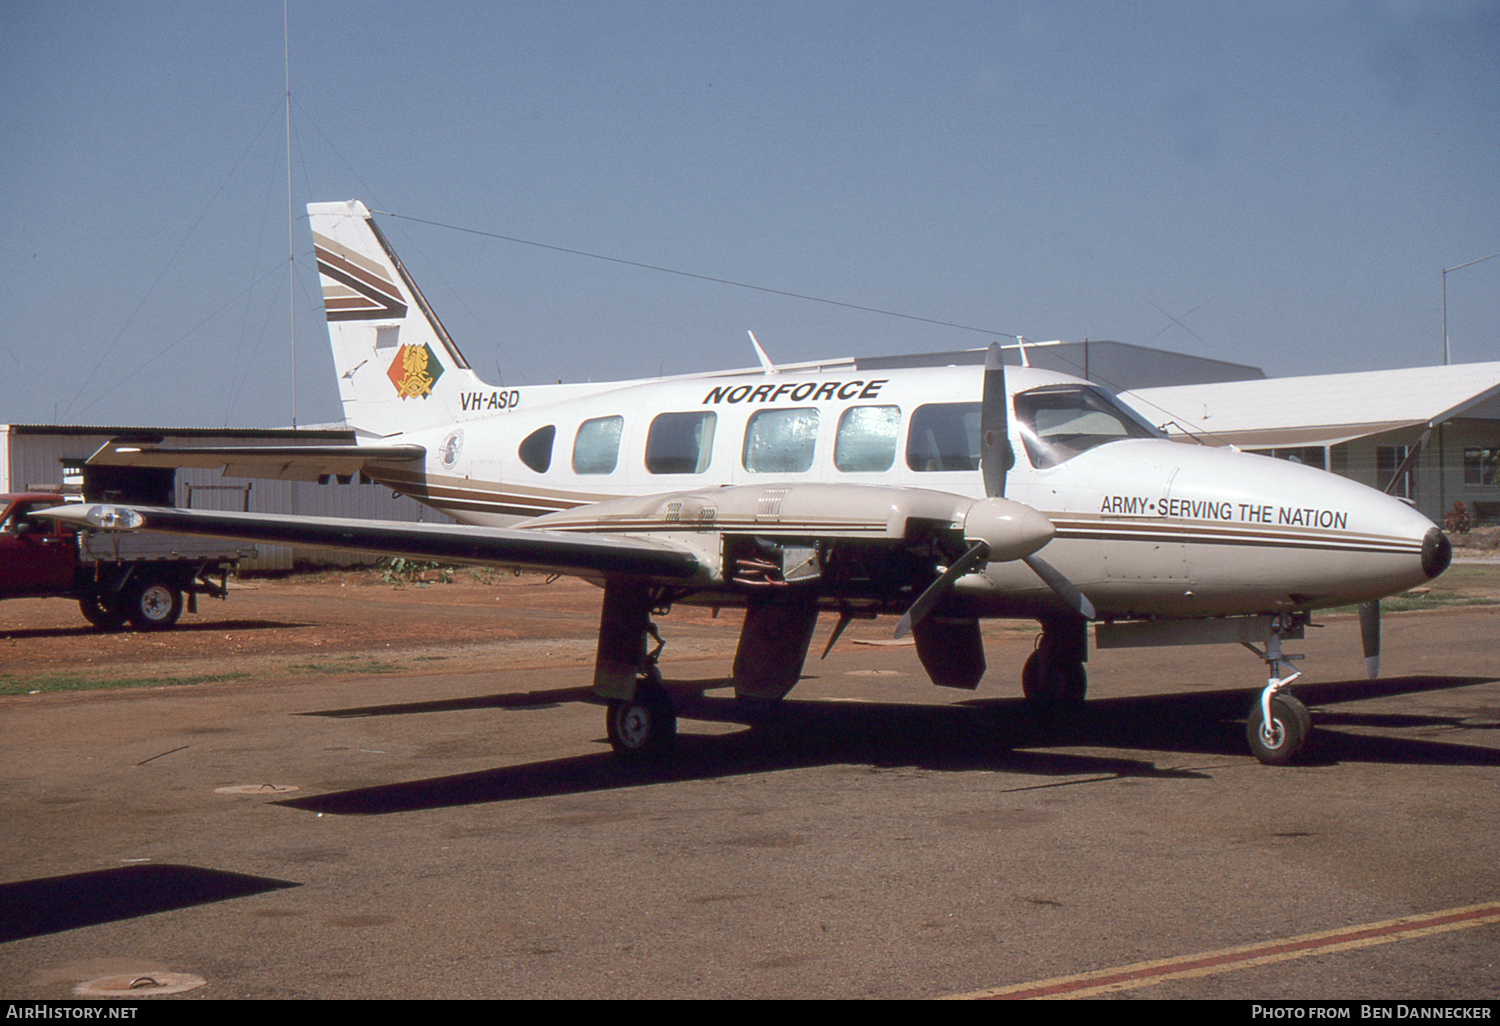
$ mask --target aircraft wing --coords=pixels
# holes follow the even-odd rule
[[[159,448],[149,443],[115,439],[105,444],[88,459],[89,465],[171,468],[221,469],[226,476],[311,481],[330,476],[347,477],[359,472],[370,462],[404,462],[422,459],[426,455],[424,446],[409,444],[364,446],[346,445],[307,446],[249,446]]]
[[[574,534],[538,529],[501,528],[269,514],[225,512],[111,504],[85,503],[52,508],[37,513],[81,527],[104,530],[149,531],[277,544],[319,547],[412,558],[516,567],[595,578],[627,577],[664,583],[686,583],[700,575],[700,560],[690,551],[659,538]]]

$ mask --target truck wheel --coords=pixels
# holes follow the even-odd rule
[[[93,625],[103,631],[115,631],[120,629],[126,619],[126,614],[116,598],[113,602],[95,594],[90,594],[79,597],[80,609],[85,618]]]
[[[130,621],[137,629],[145,631],[167,629],[174,625],[181,615],[183,602],[181,591],[173,585],[160,581],[147,579],[126,589],[125,605]]]

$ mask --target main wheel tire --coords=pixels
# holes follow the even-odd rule
[[[1050,658],[1044,649],[1038,649],[1029,656],[1022,670],[1023,695],[1030,703],[1039,706],[1076,705],[1084,702],[1087,690],[1087,671],[1082,661]]]
[[[79,597],[79,605],[83,616],[93,625],[103,631],[113,632],[120,629],[127,617],[117,598],[112,601],[94,593]]]
[[[670,750],[676,742],[676,712],[670,697],[662,687],[652,681],[644,679],[637,683],[635,698],[628,700],[610,700],[606,714],[607,735],[616,753],[624,758],[637,759],[656,757]]]
[[[1261,703],[1259,699],[1254,703],[1247,718],[1246,735],[1252,753],[1262,763],[1270,765],[1291,765],[1305,754],[1311,732],[1311,716],[1305,705],[1292,694],[1276,694],[1271,699],[1271,725],[1266,729]]]
[[[160,630],[172,627],[180,617],[183,605],[182,592],[173,585],[157,580],[144,580],[126,589],[124,605],[131,622],[137,629],[145,631]]]

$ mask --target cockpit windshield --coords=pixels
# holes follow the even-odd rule
[[[1085,451],[1108,442],[1128,438],[1158,438],[1161,434],[1128,408],[1100,389],[1082,385],[1057,385],[1038,388],[1016,394],[1014,401],[1021,436],[1030,461],[1038,469],[1060,464]]]

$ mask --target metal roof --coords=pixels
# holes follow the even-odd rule
[[[1500,395],[1500,361],[1443,366],[1148,388],[1122,393],[1121,398],[1171,434],[1200,435],[1210,444],[1231,444],[1244,447],[1326,446],[1406,427],[1429,426],[1452,419]],[[1488,409],[1472,413],[1490,417],[1496,414]]]

